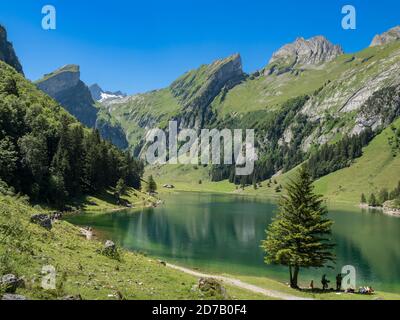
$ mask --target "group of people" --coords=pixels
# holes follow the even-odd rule
[[[328,290],[329,286],[330,280],[328,280],[326,274],[324,274],[321,280],[322,288],[323,291]],[[336,277],[336,291],[338,291],[338,292],[342,290],[342,283],[343,279],[342,274],[338,274]],[[358,292],[360,294],[373,294],[374,292],[373,288],[368,286],[366,287],[361,287]],[[310,289],[314,291],[314,281],[312,280],[310,284]],[[348,293],[355,293],[355,289],[349,289],[345,291]]]

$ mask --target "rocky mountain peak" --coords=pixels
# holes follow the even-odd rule
[[[201,66],[200,68],[188,72],[174,82],[170,87],[172,93],[184,107],[186,114],[182,122],[186,127],[195,128],[200,128],[211,115],[211,111],[209,107],[214,98],[220,94],[226,92],[241,82],[245,77],[242,68],[242,62],[240,54],[235,54],[227,58],[218,60],[210,64]]]
[[[98,112],[94,105],[95,103],[88,88],[85,83],[82,82],[80,78],[80,66],[71,64],[62,67],[53,72],[46,74],[43,78],[36,82],[37,87],[60,103],[64,108],[78,119],[82,123],[89,127],[94,127]]]
[[[7,32],[5,28],[1,25],[0,26],[0,60],[3,61],[11,66],[18,72],[23,74],[23,70],[18,58],[14,50],[12,43],[8,41],[7,36]]]
[[[120,91],[113,92],[109,91],[104,91],[97,83],[90,86],[89,89],[93,99],[96,101],[103,102],[107,101],[108,102],[112,100],[119,99],[123,98],[127,96],[126,94]]]
[[[293,43],[287,44],[274,53],[268,65],[276,64],[283,65],[289,68],[292,68],[296,66],[304,66],[315,65],[331,61],[344,53],[341,46],[333,44],[323,36],[316,36],[307,40],[301,37],[296,39]]]
[[[375,36],[370,46],[371,47],[383,45],[396,41],[400,40],[400,26],[396,26],[388,31],[381,34]]]
[[[77,86],[80,81],[80,66],[71,64],[70,65],[66,65],[48,74],[45,74],[43,78],[37,81],[37,85],[41,90],[45,92],[49,95],[53,97],[58,93]]]

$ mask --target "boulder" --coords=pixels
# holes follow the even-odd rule
[[[16,289],[19,287],[23,287],[24,285],[24,281],[21,279],[12,274],[3,275],[0,281],[0,287],[7,293],[15,293]]]
[[[33,223],[39,225],[44,228],[48,230],[51,230],[52,228],[52,222],[51,217],[45,214],[36,214],[38,215],[33,215],[30,220],[32,224]]]
[[[220,282],[215,279],[211,278],[200,278],[198,284],[198,289],[203,292],[208,294],[211,296],[219,296],[225,299],[227,298],[226,289],[222,286]]]
[[[110,240],[107,240],[105,243],[103,251],[106,253],[115,253],[116,249],[116,246],[114,242]]]
[[[27,298],[25,296],[13,294],[7,294],[3,295],[1,300],[7,301],[5,300],[12,301],[18,301],[27,300]]]

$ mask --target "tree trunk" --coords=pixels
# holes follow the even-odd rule
[[[291,288],[296,289],[298,289],[298,276],[300,268],[298,266],[294,266],[294,270],[292,273],[292,266],[290,266],[290,284]]]
[[[294,289],[299,289],[298,282],[299,274],[300,270],[299,266],[295,266],[294,269],[292,280],[290,284],[290,288],[291,287]]]

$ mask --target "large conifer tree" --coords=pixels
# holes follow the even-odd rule
[[[279,264],[289,267],[290,277],[290,284],[292,288],[298,288],[298,276],[301,268],[322,267],[335,260],[332,251],[334,244],[330,243],[331,227],[333,222],[326,218],[327,210],[323,203],[322,197],[313,193],[312,179],[307,169],[304,165],[299,171],[296,178],[287,185],[285,195],[281,196],[279,204],[279,212],[277,216],[266,232],[268,237],[262,243],[262,247],[266,253],[265,262],[269,264]]]

